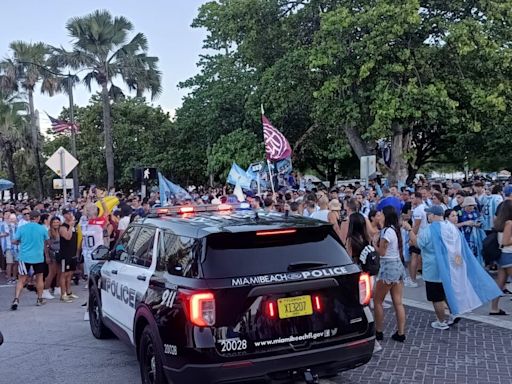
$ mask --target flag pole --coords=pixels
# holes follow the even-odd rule
[[[273,166],[268,158],[267,161],[267,163],[269,171],[270,181],[273,194],[273,197],[275,194],[275,190],[273,180],[273,176],[271,168],[273,167]]]
[[[274,198],[275,193],[275,189],[273,181],[272,166],[272,165],[270,161],[267,156],[267,165],[268,167],[270,180],[272,192]],[[263,104],[260,105],[261,109],[261,115],[263,118],[264,114],[264,109]]]

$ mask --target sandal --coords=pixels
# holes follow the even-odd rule
[[[502,316],[509,315],[503,310],[501,309],[497,312],[489,312],[489,315],[494,316]]]

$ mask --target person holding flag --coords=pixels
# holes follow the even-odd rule
[[[501,292],[496,283],[478,262],[461,233],[455,225],[443,219],[444,211],[440,205],[434,205],[425,209],[430,224],[421,230],[416,240],[417,246],[421,249],[423,257],[423,278],[425,282],[427,299],[433,303],[437,319],[431,325],[434,329],[446,330],[451,325],[457,322],[457,315],[467,313],[500,296]],[[451,315],[447,318],[445,312],[445,301],[448,305]],[[413,242],[416,236],[411,231]]]
[[[272,171],[273,166],[271,162],[279,161],[288,158],[292,155],[292,150],[289,143],[283,134],[276,129],[264,114],[263,107],[262,105],[261,109],[264,138],[266,157],[269,170],[272,192],[275,193],[274,181]]]

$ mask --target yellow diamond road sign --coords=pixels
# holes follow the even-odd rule
[[[74,157],[65,149],[65,148],[61,147],[55,151],[51,157],[47,160],[45,164],[60,177],[65,177],[79,164],[78,160]],[[63,166],[64,172],[64,176],[60,173]]]

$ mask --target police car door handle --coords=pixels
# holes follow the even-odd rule
[[[116,270],[111,270],[111,273],[117,275],[118,273],[118,271]]]
[[[142,281],[146,281],[146,276],[142,275],[138,275],[137,278],[137,279]]]

